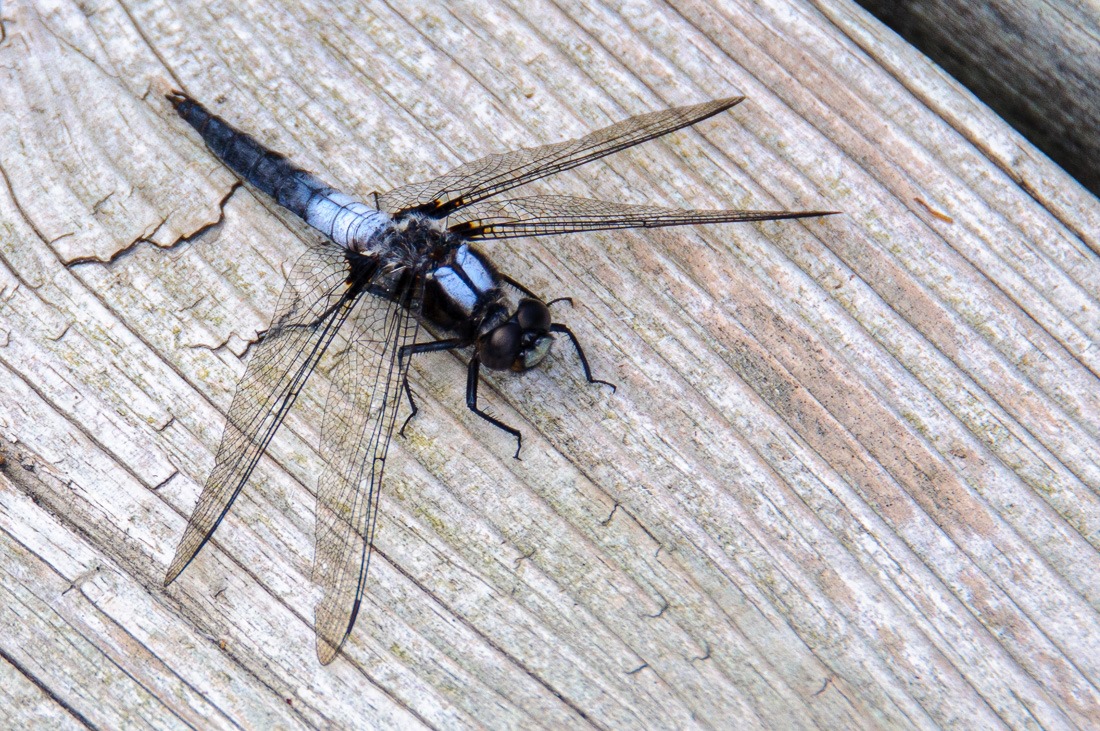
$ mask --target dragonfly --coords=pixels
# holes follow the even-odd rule
[[[465,404],[474,414],[515,438],[519,458],[522,432],[478,407],[479,370],[526,372],[543,362],[557,337],[571,343],[587,383],[614,386],[594,377],[579,340],[566,324],[554,321],[549,307],[568,298],[548,302],[498,269],[476,245],[481,241],[618,229],[794,219],[830,215],[830,211],[735,210],[683,210],[556,195],[498,198],[502,193],[698,123],[741,103],[739,96],[633,116],[574,140],[489,155],[427,181],[413,183],[360,199],[340,191],[233,126],[184,93],[173,90],[166,98],[229,170],[313,228],[304,252],[292,267],[269,326],[255,344],[228,411],[213,470],[204,485],[166,575],[165,586],[175,580],[211,538],[254,471],[301,390],[330,348],[329,389],[322,417],[320,455],[324,466],[318,479],[313,577],[323,591],[314,616],[317,658],[323,664],[331,663],[347,640],[362,605],[376,527],[383,474],[402,395],[411,408],[400,432],[418,411],[408,380],[410,360],[421,353],[469,350]]]

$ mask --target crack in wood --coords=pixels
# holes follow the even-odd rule
[[[74,323],[72,321],[68,321],[65,325],[61,332],[55,336],[47,335],[47,339],[53,342],[59,342],[69,332],[72,327]]]
[[[704,654],[700,656],[700,655],[693,656],[689,661],[693,663],[700,661],[705,661],[711,659],[711,647],[708,641],[703,640],[704,648]]]
[[[644,616],[651,619],[655,619],[659,618],[669,609],[670,605],[669,601],[661,593],[655,589],[653,590],[661,600],[661,607],[655,614],[645,614]]]
[[[65,262],[65,266],[72,267],[89,264],[109,266],[138,249],[141,245],[148,245],[163,251],[170,251],[194,242],[209,232],[223,225],[225,218],[227,205],[234,194],[243,184],[236,180],[218,204],[219,214],[215,221],[205,224],[191,233],[179,237],[168,245],[159,245],[151,239],[167,223],[169,216],[164,217],[151,233],[137,238],[117,250],[106,259],[97,256],[77,257]]]
[[[514,560],[514,570],[518,570],[519,566],[522,561],[527,560],[531,558],[535,555],[537,549],[532,548],[528,551]]]
[[[620,510],[650,538],[657,546],[654,556],[656,558],[664,546],[649,529],[641,523],[633,513],[626,508],[618,501],[616,501],[611,512],[606,519],[599,521],[600,526],[608,527],[616,513]]]
[[[166,478],[156,485],[149,489],[155,492],[160,490],[163,487],[170,481],[179,474],[179,470],[174,468],[170,474]]]

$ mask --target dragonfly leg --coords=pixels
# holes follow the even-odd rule
[[[404,436],[406,426],[418,412],[408,380],[407,371],[404,370],[404,359],[416,354],[449,350],[461,347],[466,344],[457,339],[446,339],[442,340],[424,343],[417,343],[403,346],[398,350],[399,368],[404,372],[403,381],[403,388],[411,408],[411,412],[404,422],[398,434]]]
[[[510,285],[532,299],[541,300],[536,294],[517,281],[506,275],[502,275],[502,279]],[[560,297],[545,303],[548,308],[557,303],[563,302],[568,303],[571,308],[573,305],[573,301],[571,297]]]
[[[469,409],[482,418],[497,427],[513,435],[517,440],[517,449],[514,455],[514,459],[519,459],[519,455],[522,445],[522,436],[521,432],[479,409],[477,405],[477,391],[479,380],[479,373],[480,361],[476,354],[470,360],[468,371],[466,402]]]
[[[405,420],[398,434],[403,437],[405,436],[405,430],[408,424],[418,412],[418,408],[415,403],[409,383],[407,373],[403,376],[403,389],[407,397],[411,411],[409,415]]]
[[[532,299],[541,300],[536,294],[517,281],[506,275],[501,275],[503,280],[510,285]],[[573,301],[571,297],[560,297],[545,303],[548,308],[557,303],[563,302],[568,303],[571,308],[573,305]]]
[[[541,301],[541,299],[529,289],[517,281],[506,275],[502,275],[502,279],[507,283],[527,296],[527,297]]]
[[[616,386],[609,382],[594,378],[591,373],[590,367],[584,352],[577,338],[568,327],[560,323],[552,323],[549,329],[552,332],[565,334],[571,341],[575,348],[579,357],[586,380],[590,383],[595,383],[610,386],[614,393]]]

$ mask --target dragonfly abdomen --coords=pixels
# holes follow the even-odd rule
[[[285,181],[299,171],[284,156],[265,147],[248,134],[238,131],[219,117],[210,113],[205,107],[182,94],[174,93],[168,96],[178,114],[199,132],[209,149],[240,177],[266,193],[273,196]]]
[[[366,253],[371,250],[372,239],[392,220],[390,215],[375,209],[350,196],[331,188],[309,173],[301,172],[293,182],[306,190],[313,184],[321,185],[304,202],[301,196],[294,193],[295,203],[302,202],[301,212],[278,197],[280,203],[300,216],[311,226],[327,235],[337,243],[360,253]]]
[[[335,189],[314,175],[292,164],[285,156],[266,147],[249,135],[239,131],[195,101],[180,93],[174,92],[167,96],[179,115],[197,130],[211,151],[242,179],[274,198],[278,203],[339,244],[357,251],[365,251],[370,241],[392,217],[379,211]]]

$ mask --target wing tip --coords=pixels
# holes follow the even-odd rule
[[[203,541],[199,548],[192,551],[185,551],[184,547],[187,541],[188,536],[186,532],[166,572],[163,583],[165,587],[170,586],[189,565],[198,553],[199,550],[205,545],[206,541]]]
[[[178,578],[178,577],[186,567],[189,561],[181,561],[179,556],[177,555],[169,566],[163,580],[163,586],[167,587]]]
[[[317,635],[316,652],[317,658],[321,665],[327,666],[333,662],[340,651],[346,639],[346,635],[339,643],[334,645],[319,634]]]
[[[837,215],[843,213],[843,211],[784,211],[777,214],[760,220],[788,220],[797,219],[816,218]]]
[[[358,601],[356,603],[356,612],[353,613],[351,620],[338,641],[335,641],[326,637],[326,633],[318,625],[316,629],[316,654],[319,662],[323,665],[328,665],[335,659],[342,649],[350,635],[355,619],[355,613],[357,613]]]
[[[680,112],[687,112],[690,120],[684,126],[689,126],[693,125],[717,115],[737,105],[747,98],[743,95],[717,99],[679,108]]]
[[[325,608],[325,600],[316,608],[315,613],[316,652],[319,661],[323,666],[331,663],[339,653],[349,637],[356,621],[361,605],[362,600],[360,595],[354,602],[345,622],[341,623],[344,627],[339,640],[335,641],[328,638],[325,626],[332,624],[324,615],[328,613]]]
[[[751,211],[747,212],[761,217],[757,220],[763,221],[774,220],[783,220],[807,218],[822,217],[843,214],[845,211],[827,211],[809,210],[807,211]]]

